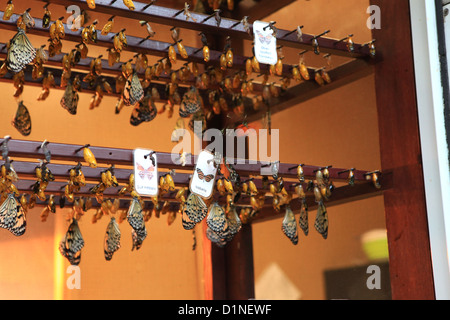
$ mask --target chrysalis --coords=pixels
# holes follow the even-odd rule
[[[94,168],[98,167],[97,166],[97,162],[95,157],[91,150],[89,149],[89,145],[87,145],[83,147],[83,156],[84,160],[88,163],[89,167]]]
[[[91,9],[95,9],[96,7],[95,0],[87,0],[88,7]]]
[[[44,5],[44,13],[42,21],[42,24],[43,28],[48,28],[50,24],[51,20],[51,13],[48,9],[49,4],[47,3],[48,4]]]
[[[12,0],[9,0],[7,3],[7,5],[3,16],[3,20],[10,20],[10,18],[14,12],[14,5]]]
[[[133,10],[131,11],[135,10],[135,8],[134,4],[132,0],[123,0],[123,3],[130,9],[128,10]]]
[[[113,16],[109,18],[107,22],[103,27],[101,31],[101,34],[104,35],[108,35],[112,30],[114,26],[114,17],[116,16]]]
[[[187,59],[188,59],[188,55],[186,50],[184,46],[182,44],[180,39],[179,42],[178,40],[176,44],[177,46],[178,52],[181,56],[182,58]]]

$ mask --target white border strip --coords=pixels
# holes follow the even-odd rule
[[[423,166],[429,229],[436,299],[441,300],[450,300],[450,266],[448,250],[450,246],[449,232],[445,232],[450,229],[450,171],[448,158],[449,152],[446,137],[444,114],[444,107],[438,46],[436,14],[434,1],[410,0],[410,4],[416,83],[420,134],[421,138]],[[446,27],[450,31],[450,24]]]

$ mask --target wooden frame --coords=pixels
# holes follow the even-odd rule
[[[435,299],[432,267],[423,176],[417,110],[413,54],[408,0],[388,1],[372,0],[371,4],[380,6],[383,23],[382,29],[372,31],[379,47],[386,48],[383,52],[383,61],[375,65],[375,74],[382,170],[393,170],[393,188],[384,193],[384,199],[390,259],[390,267],[392,294],[392,299]]]
[[[415,97],[414,66],[412,57],[411,30],[408,0],[385,1],[371,0],[371,4],[380,6],[383,24],[382,29],[373,32],[378,47],[382,48],[382,60],[367,69],[368,61],[361,59],[347,68],[343,82],[336,84],[336,88],[374,70],[375,74],[382,169],[388,186],[384,193],[384,197],[389,246],[392,295],[393,299],[435,299],[431,257],[428,230],[417,114],[417,102]],[[251,226],[247,226],[239,236],[225,249],[205,246],[204,250],[205,266],[205,296],[210,299],[243,299],[254,298],[254,289]],[[302,95],[310,88],[294,87],[288,96],[277,102],[280,111],[308,99],[308,94]],[[163,20],[173,25],[196,28],[206,28],[217,35],[225,35],[233,21],[224,20],[223,29],[216,27],[211,19],[207,25],[196,26],[180,18],[175,21]],[[142,46],[141,39],[130,37],[129,50],[137,51],[145,49],[149,53],[164,57],[167,44],[152,42],[152,47]],[[310,47],[311,35],[305,37],[304,43],[295,43],[295,35],[285,36],[290,31],[280,30],[279,36],[284,44],[300,48]],[[335,40],[320,38],[320,46],[331,53],[349,56],[342,47],[336,47]],[[246,34],[239,25],[232,35],[245,39]],[[186,48],[193,61],[201,61],[201,57],[194,54],[195,48]],[[80,41],[80,35],[68,32],[67,40]],[[109,46],[111,41],[100,37],[99,45]],[[2,22],[0,26],[14,30],[14,24]],[[47,30],[36,29],[34,34],[47,35]],[[326,89],[316,88],[313,94],[319,94]],[[361,53],[367,57],[366,48],[360,46]],[[62,4],[68,2],[61,0],[50,0]],[[98,6],[106,13],[106,6]],[[36,153],[36,145],[32,151]],[[109,156],[117,154],[113,151]]]

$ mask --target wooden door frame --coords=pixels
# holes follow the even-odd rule
[[[384,192],[384,199],[389,251],[390,275],[393,300],[428,300],[436,298],[434,284],[423,170],[416,90],[409,0],[397,0],[393,1],[371,0],[371,5],[376,5],[381,9],[382,28],[373,30],[373,36],[381,54],[381,61],[375,65],[375,76],[382,171],[393,174],[393,187]],[[209,272],[205,277],[205,290],[207,299],[243,299],[254,298],[253,259],[239,260],[252,252],[251,230],[237,240],[240,245],[218,250],[213,246],[207,248],[205,257]],[[243,276],[236,277],[229,267],[240,265]]]

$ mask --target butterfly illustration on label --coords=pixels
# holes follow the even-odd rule
[[[256,32],[258,36],[259,41],[263,44],[265,44],[269,45],[272,41],[273,37],[274,38],[272,34],[269,34],[265,36],[258,30],[256,30]]]
[[[150,167],[146,169],[141,165],[138,163],[137,162],[138,175],[139,175],[141,179],[145,179],[146,176],[150,181],[153,177],[153,175],[155,168],[153,165],[150,165]]]
[[[214,176],[213,174],[205,175],[203,172],[200,168],[197,168],[197,172],[198,176],[200,179],[201,180],[205,180],[203,181],[210,182],[213,178],[214,180]]]

